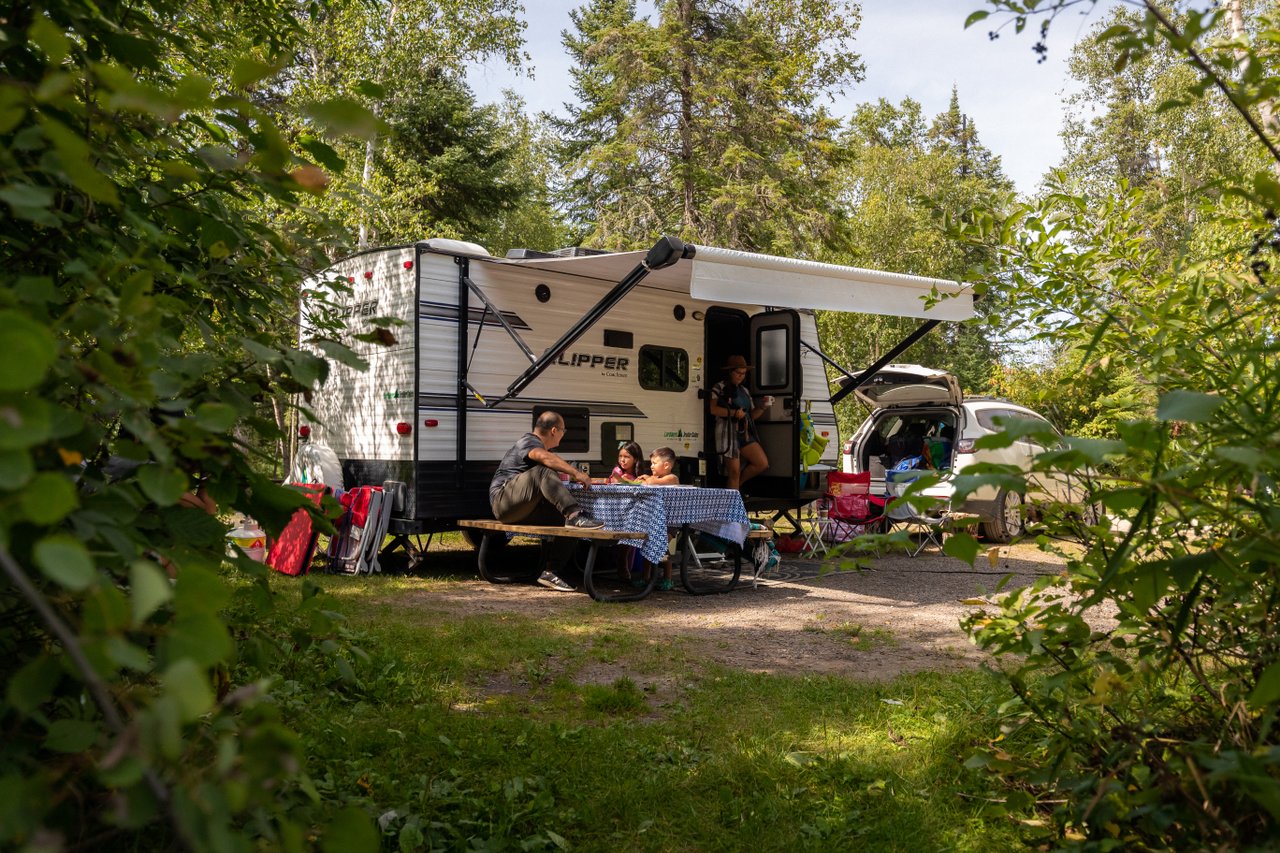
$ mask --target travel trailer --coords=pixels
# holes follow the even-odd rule
[[[338,277],[351,291],[335,296],[355,333],[368,331],[369,319],[396,318],[391,346],[353,341],[352,346],[369,365],[364,372],[337,363],[312,403],[311,437],[336,452],[347,487],[393,480],[407,484],[391,523],[391,533],[410,534],[452,529],[458,519],[490,517],[487,486],[501,456],[545,409],[564,415],[567,433],[556,453],[602,477],[614,466],[619,443],[635,439],[646,453],[665,445],[677,451],[682,483],[722,486],[707,398],[729,356],[743,354],[754,367],[748,379],[750,393],[775,399],[757,425],[771,467],[744,487],[749,509],[790,509],[812,499],[814,487],[800,455],[803,413],[827,442],[820,464],[838,469],[840,446],[826,368],[849,375],[822,353],[814,309],[920,317],[929,325],[972,315],[972,295],[953,282],[698,246],[663,237],[649,251],[606,253],[574,249],[552,254],[519,249],[497,258],[472,243],[439,239],[359,253],[315,277],[313,290]],[[307,306],[304,301],[301,338],[308,340]]]

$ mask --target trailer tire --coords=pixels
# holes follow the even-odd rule
[[[473,528],[459,528],[464,539],[474,550],[478,551],[484,538],[489,537],[495,540],[489,544],[490,550],[505,548],[509,541],[507,535],[500,533],[489,533]]]

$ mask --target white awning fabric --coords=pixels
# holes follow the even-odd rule
[[[972,287],[951,281],[744,252],[707,246],[695,246],[695,257],[652,272],[645,280],[645,286],[658,286],[689,293],[695,298],[712,302],[782,308],[802,308],[956,321],[973,317]],[[493,261],[616,282],[644,259],[645,252],[629,252],[578,257]],[[935,291],[941,299],[927,308],[925,298]]]
[[[972,289],[952,281],[750,253],[720,248],[698,246],[692,264],[690,290],[694,298],[779,307],[806,308],[954,321],[973,317]],[[940,299],[929,308],[924,299],[936,290]]]

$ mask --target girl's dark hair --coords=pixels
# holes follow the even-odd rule
[[[629,441],[619,445],[618,452],[626,451],[635,461],[635,469],[634,473],[638,475],[642,473],[643,466],[645,457],[639,444],[634,441]]]

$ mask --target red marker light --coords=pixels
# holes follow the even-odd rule
[[[409,270],[413,269],[414,263],[413,261],[405,261],[403,264],[404,269]]]
[[[829,431],[824,431],[820,433],[822,437],[829,437],[830,434]]]
[[[365,271],[363,275],[366,280],[371,280],[373,277],[373,271]]]
[[[439,422],[437,419],[428,419],[423,421],[424,427],[434,427],[438,426]]]
[[[396,424],[396,432],[401,435],[408,435],[412,432],[412,428],[410,424],[406,422],[400,422]]]
[[[354,276],[348,276],[347,279],[349,283],[354,283],[355,279]]]
[[[311,433],[311,429],[308,425],[303,425],[298,428],[298,433],[300,437],[305,438],[309,437]]]

